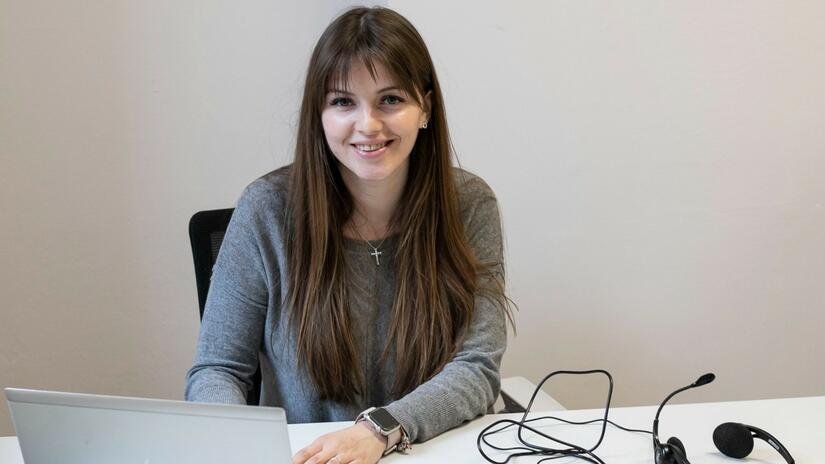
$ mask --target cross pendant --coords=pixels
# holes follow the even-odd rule
[[[378,249],[374,249],[374,252],[371,252],[370,255],[374,256],[376,261],[376,265],[379,266],[380,266],[379,257],[382,253],[383,252],[376,250]]]

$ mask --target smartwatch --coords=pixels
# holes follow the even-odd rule
[[[384,456],[396,450],[404,453],[411,448],[409,439],[398,421],[384,408],[378,408],[372,407],[359,414],[354,423],[365,421],[373,428],[375,432],[387,438],[387,446],[383,454]]]

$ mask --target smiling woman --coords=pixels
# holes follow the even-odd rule
[[[392,450],[407,450],[413,441],[423,441],[487,412],[496,399],[500,388],[499,367],[506,343],[506,322],[511,313],[505,293],[500,221],[494,194],[480,178],[452,166],[449,135],[440,87],[427,48],[412,24],[390,9],[354,8],[333,21],[318,41],[308,68],[296,140],[294,163],[253,181],[240,198],[215,265],[195,361],[187,376],[186,399],[194,401],[244,403],[259,360],[264,367],[261,404],[284,407],[290,423],[355,420],[353,426],[321,437],[295,455],[295,463],[373,463]]]

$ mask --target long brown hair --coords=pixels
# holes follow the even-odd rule
[[[498,263],[479,264],[465,237],[451,162],[451,148],[442,95],[429,52],[415,28],[399,14],[387,8],[352,8],[333,21],[321,36],[311,56],[304,88],[286,217],[287,255],[290,273],[286,302],[297,346],[297,356],[324,398],[352,402],[363,390],[364,379],[360,371],[348,310],[347,278],[342,230],[353,211],[353,200],[342,179],[337,162],[326,142],[321,117],[328,87],[346,83],[353,63],[363,62],[375,78],[375,64],[383,65],[401,88],[423,108],[422,96],[430,92],[431,110],[428,129],[420,131],[409,158],[407,182],[390,224],[391,233],[399,233],[396,255],[396,287],[388,339],[396,350],[393,394],[404,395],[439,372],[454,355],[470,324],[477,292],[493,299],[510,316],[501,273],[492,271]],[[383,358],[390,353],[388,341]]]

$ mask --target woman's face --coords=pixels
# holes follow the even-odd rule
[[[322,122],[327,143],[341,165],[342,175],[347,182],[376,183],[405,183],[407,172],[409,155],[415,143],[420,126],[429,119],[427,113],[391,79],[385,68],[377,62],[375,67],[376,75],[374,80],[365,65],[360,62],[351,68],[348,82],[348,89],[330,88],[327,93],[322,115]],[[429,94],[424,100],[428,106]]]

